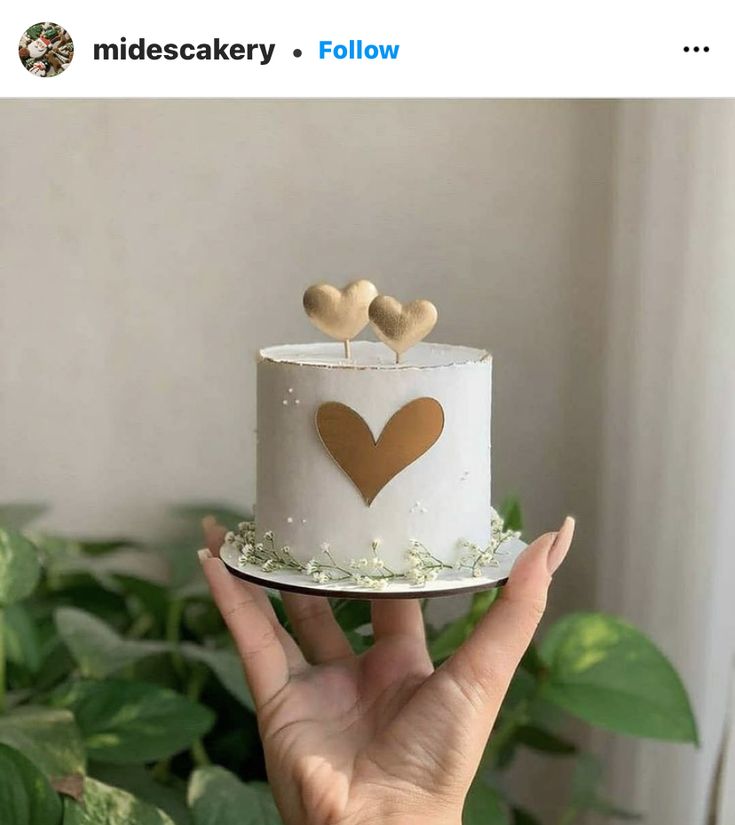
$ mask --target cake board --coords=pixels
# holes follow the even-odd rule
[[[386,581],[382,589],[364,586],[345,580],[340,580],[324,583],[317,582],[303,572],[288,570],[264,571],[254,564],[240,562],[240,552],[225,544],[219,554],[227,569],[233,576],[269,589],[335,598],[356,599],[385,599],[430,598],[476,592],[504,585],[517,558],[527,545],[520,539],[514,536],[502,542],[495,551],[494,565],[481,568],[480,575],[473,575],[467,570],[443,570],[436,579],[417,585],[404,581]]]

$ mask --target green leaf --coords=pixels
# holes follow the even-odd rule
[[[160,809],[173,819],[176,825],[191,825],[191,819],[186,801],[184,788],[175,788],[157,781],[148,769],[139,765],[114,765],[98,763],[92,763],[89,768],[90,776],[107,784],[126,791],[139,799]]]
[[[231,773],[223,768],[216,766],[210,766],[197,769],[191,774],[188,790],[188,800],[193,819],[194,825],[280,825],[281,821],[268,786],[261,783],[244,783]]]
[[[462,825],[510,825],[511,821],[507,806],[498,792],[483,781],[476,778],[472,785],[466,798],[462,816]]]
[[[600,795],[600,787],[602,779],[602,765],[598,758],[590,754],[580,754],[577,758],[577,762],[572,780],[571,811],[575,814],[590,811],[601,813],[610,818],[620,819],[628,821],[636,821],[641,819],[641,815],[637,813],[623,809],[603,799]]]
[[[687,694],[678,675],[668,660],[640,631],[619,619],[599,613],[576,613],[563,618],[550,629],[540,649],[540,654],[550,670],[542,691],[542,697],[591,724],[624,734],[667,740],[697,742],[696,724]]]
[[[109,786],[94,779],[86,778],[84,784],[84,796],[82,802],[77,802],[67,797],[64,801],[64,814],[63,825],[175,825],[174,821],[162,811],[137,799],[126,791]]]
[[[46,504],[20,502],[18,503],[0,504],[0,525],[7,528],[11,528],[15,530],[22,530],[33,521],[40,517],[48,508]]]
[[[371,616],[370,603],[368,600],[356,599],[334,599],[332,605],[334,614],[341,628],[346,632],[354,630],[371,622]]]
[[[498,513],[502,516],[504,529],[522,532],[523,526],[522,514],[519,500],[516,497],[510,496],[503,501]]]
[[[251,711],[255,712],[255,706],[244,676],[242,664],[237,654],[228,650],[219,650],[207,648],[191,643],[184,643],[179,648],[180,652],[185,658],[203,663],[208,667],[227,690],[240,702]]]
[[[432,660],[436,663],[449,657],[469,636],[476,625],[483,617],[498,596],[497,587],[489,590],[479,592],[473,596],[469,612],[445,626],[429,644],[429,649]]]
[[[174,514],[188,521],[193,522],[196,529],[201,535],[201,521],[206,517],[211,516],[215,518],[218,523],[233,530],[240,522],[251,520],[251,516],[242,511],[221,504],[213,503],[190,502],[174,505],[173,510]]]
[[[118,538],[102,540],[94,539],[79,539],[78,544],[83,553],[90,555],[100,555],[124,548],[134,548],[140,546],[139,542],[130,538],[121,537]]]
[[[13,530],[0,528],[0,606],[8,605],[23,600],[32,593],[38,582],[40,574],[40,567],[36,547],[23,535]]]
[[[54,573],[60,575],[87,574],[94,577],[102,586],[109,587],[111,576],[127,576],[160,585],[167,585],[170,579],[170,569],[168,560],[162,555],[156,552],[131,548],[115,549],[98,555],[76,555],[70,554],[59,558],[54,565]]]
[[[171,690],[141,682],[107,680],[103,682],[77,682],[64,694],[57,695],[55,701],[73,711],[90,757],[98,761],[119,764],[143,763],[169,757],[187,748],[210,729],[215,718],[210,710]]]
[[[462,616],[445,626],[431,642],[429,646],[430,654],[433,662],[437,663],[449,657],[465,640],[471,632],[472,626],[469,620],[468,616]]]
[[[5,608],[4,634],[5,638],[5,652],[7,660],[26,669],[31,673],[37,673],[41,665],[41,645],[37,628],[26,607],[22,604],[13,604]]]
[[[521,725],[516,730],[515,735],[518,742],[534,750],[546,753],[552,755],[570,755],[576,753],[577,749],[573,743],[567,741],[556,735],[536,726],[530,725]]]
[[[58,796],[51,786],[48,780],[30,760],[18,751],[0,743],[0,822],[10,825],[59,825],[61,820],[62,806]]]
[[[86,765],[85,754],[80,732],[75,723],[72,713],[64,709],[28,706],[21,706],[0,717],[0,742],[19,750],[48,776],[60,776],[84,772]]]
[[[512,810],[512,825],[541,825],[540,821],[533,815],[526,810],[515,806]]]
[[[161,642],[130,640],[123,639],[114,629],[97,617],[78,608],[64,607],[55,611],[55,620],[58,631],[84,675],[90,677],[103,678],[146,657],[167,652],[172,648],[168,643]]]

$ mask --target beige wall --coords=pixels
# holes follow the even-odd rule
[[[522,494],[532,529],[553,527],[567,510],[593,513],[605,233],[611,108],[609,103],[182,101],[3,101],[0,139],[2,307],[0,330],[0,499],[44,499],[54,504],[50,525],[73,531],[147,532],[159,523],[164,504],[187,499],[214,499],[248,506],[254,498],[254,350],[261,344],[317,338],[300,309],[300,293],[309,282],[367,275],[399,298],[430,297],[441,311],[434,338],[491,347],[495,356],[494,466],[496,498],[512,490]]]

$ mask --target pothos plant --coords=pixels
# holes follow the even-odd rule
[[[281,822],[269,791],[253,706],[237,657],[201,577],[195,555],[200,517],[211,512],[229,526],[245,520],[244,514],[207,506],[179,507],[181,530],[170,541],[147,547],[127,538],[101,541],[60,537],[32,529],[43,508],[32,505],[0,506],[0,822],[6,825],[272,825]],[[663,654],[638,630],[616,617],[591,612],[569,614],[550,626],[525,657],[509,691],[465,807],[464,825],[540,825],[540,820],[520,806],[507,789],[505,774],[523,749],[576,762],[567,804],[547,825],[571,825],[589,810],[618,820],[638,818],[604,798],[600,762],[580,749],[567,732],[569,716],[623,735],[696,743],[696,725],[683,683]],[[474,595],[465,614],[442,627],[427,627],[431,655],[437,665],[453,653],[491,606],[498,592],[491,590]],[[333,600],[335,614],[357,652],[370,645],[369,601]],[[506,529],[521,530],[520,509],[512,501],[503,510]],[[285,628],[289,628],[278,594],[269,596]]]

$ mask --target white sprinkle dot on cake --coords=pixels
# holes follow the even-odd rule
[[[292,394],[294,391],[295,390],[291,387],[288,388],[288,393]]]
[[[286,399],[285,398],[282,402],[283,405],[286,406],[288,405],[288,400]]]
[[[294,405],[298,405],[300,404],[300,400],[299,399],[295,399],[294,403],[296,404]]]
[[[294,520],[293,517],[289,516],[286,520],[289,524],[293,523]]]

